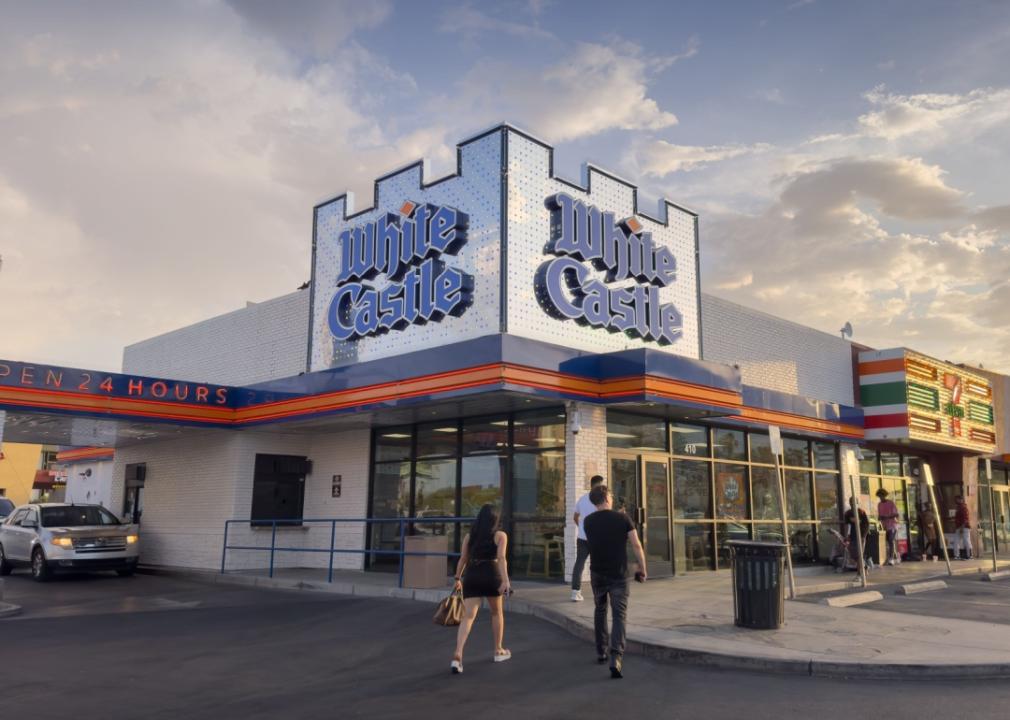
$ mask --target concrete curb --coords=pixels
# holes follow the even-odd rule
[[[934,580],[901,585],[897,590],[897,595],[910,595],[923,592],[946,589],[948,586],[946,582],[942,580]]]
[[[23,607],[13,604],[4,602],[0,602],[0,618],[12,617],[21,613]]]
[[[991,571],[984,575],[983,579],[987,581],[992,582],[1008,578],[1010,578],[1010,569],[1003,569],[1005,570]]]
[[[842,608],[875,602],[883,599],[883,595],[878,591],[867,591],[853,593],[846,595],[824,598],[821,603],[831,607]]]
[[[628,633],[627,650],[629,654],[641,655],[658,661],[723,669],[829,678],[853,678],[873,680],[897,680],[911,677],[955,680],[1010,678],[1010,663],[950,664],[944,665],[900,663],[832,662],[809,657],[785,658],[757,655],[741,656],[704,650],[663,645],[644,639],[633,630]],[[363,585],[340,581],[331,583],[224,574],[204,571],[143,566],[137,571],[147,574],[171,576],[215,584],[227,584],[270,589],[310,591],[364,597],[382,597],[413,600],[435,605],[450,589],[417,589]],[[512,598],[505,603],[508,612],[535,617],[555,625],[577,638],[593,643],[594,635],[591,619],[573,618],[551,607]]]

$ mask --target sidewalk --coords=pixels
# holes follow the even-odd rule
[[[782,673],[886,679],[905,677],[967,678],[1010,677],[1010,625],[952,619],[860,608],[835,608],[808,602],[786,602],[786,626],[776,631],[750,630],[734,626],[730,574],[724,571],[649,581],[643,585],[633,584],[628,622],[629,653],[691,664]],[[319,571],[281,570],[273,579],[251,575],[161,569],[153,571],[197,577],[206,581],[244,584],[262,587],[323,591],[362,596],[403,598],[435,603],[447,590],[416,590],[396,587],[396,576],[381,573],[337,572],[331,585]],[[587,640],[592,640],[593,602],[571,603],[567,585],[519,582],[506,610],[527,614],[552,622]],[[944,563],[906,563],[896,567],[877,568],[870,573],[870,588],[946,576]],[[828,571],[797,575],[798,592],[815,593],[858,584],[858,580]],[[952,563],[957,575],[978,574],[991,569],[991,560]]]

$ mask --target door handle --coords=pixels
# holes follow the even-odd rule
[[[638,521],[638,525],[639,524],[644,526],[646,521],[646,514],[644,508],[637,508]]]

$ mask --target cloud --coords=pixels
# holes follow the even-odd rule
[[[485,33],[498,33],[525,39],[556,40],[554,35],[535,24],[525,24],[493,16],[467,5],[447,9],[442,15],[439,30],[443,32],[458,34],[468,41],[473,41],[476,37]],[[543,10],[542,4],[530,4],[529,11],[536,19]]]
[[[636,164],[646,176],[661,177],[680,171],[688,172],[704,166],[764,150],[771,146],[764,144],[758,144],[749,146],[735,145],[711,146],[694,146],[676,145],[659,139],[639,145],[634,153]]]
[[[964,204],[965,194],[945,184],[941,170],[916,158],[897,157],[862,160],[843,157],[779,178],[780,193],[763,211],[749,215],[728,213],[706,220],[702,246],[705,283],[723,297],[830,332],[848,320],[856,327],[856,340],[878,348],[906,344],[936,356],[974,362],[1009,370],[1010,328],[1006,321],[1007,278],[1010,274],[1010,238],[971,222],[979,213]],[[897,222],[940,224],[934,232],[912,233],[892,227]]]
[[[0,251],[6,260],[0,278],[0,321],[5,335],[3,355],[113,369],[118,367],[122,345],[241,306],[244,299],[260,300],[291,291],[306,279],[311,240],[311,205],[350,187],[371,194],[371,179],[408,158],[443,153],[444,135],[438,125],[394,131],[377,123],[378,107],[413,93],[409,83],[388,82],[383,98],[371,97],[367,80],[386,68],[351,42],[324,61],[306,63],[272,35],[256,32],[227,6],[203,3],[178,8],[127,6],[113,25],[97,14],[57,21],[43,9],[25,8],[17,22],[0,25]]]
[[[338,54],[343,43],[361,29],[374,27],[385,21],[393,10],[389,0],[370,0],[366,2],[351,0],[299,0],[296,6],[272,0],[226,0],[233,9],[257,31],[274,38],[294,54],[325,58]]]
[[[887,93],[883,86],[878,86],[864,95],[876,109],[859,117],[859,125],[862,132],[868,136],[892,140],[915,136],[925,136],[934,141],[940,136],[946,136],[956,128],[960,141],[965,141],[966,137],[1007,123],[1010,119],[1010,89],[977,89],[965,94],[951,94],[929,93],[906,95]]]
[[[460,93],[454,102],[462,105],[463,116],[481,119],[481,125],[505,118],[514,118],[554,143],[593,135],[609,130],[657,130],[671,127],[679,122],[676,115],[660,108],[656,100],[650,97],[647,81],[647,64],[640,49],[632,45],[616,47],[591,43],[577,44],[566,57],[544,69],[531,69],[491,62],[479,62],[462,80]],[[497,82],[489,83],[487,78],[495,78]]]
[[[666,69],[680,61],[694,57],[699,53],[701,46],[700,38],[693,34],[688,40],[681,52],[665,56],[657,56],[649,60],[649,68],[654,71],[658,72]]]

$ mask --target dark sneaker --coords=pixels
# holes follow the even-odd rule
[[[615,657],[612,660],[610,666],[610,671],[612,679],[619,679],[623,678],[623,666],[621,657]]]
[[[605,653],[601,653],[603,654],[598,654],[597,658],[597,662],[600,664],[605,664],[608,660],[608,655]]]

